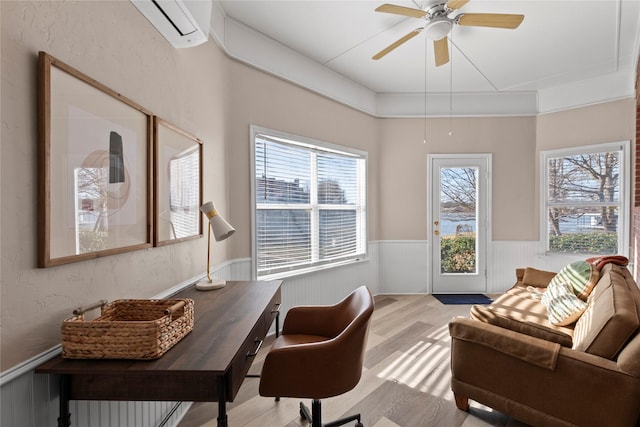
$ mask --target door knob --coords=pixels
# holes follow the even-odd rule
[[[434,233],[437,237],[440,233],[439,230],[435,230]]]

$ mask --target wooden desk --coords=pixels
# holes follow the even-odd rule
[[[193,331],[160,358],[152,361],[124,360],[85,360],[63,359],[60,355],[36,367],[36,373],[61,374],[60,389],[60,416],[58,426],[68,427],[70,423],[69,400],[198,401],[218,401],[218,426],[227,426],[226,401],[233,401],[260,346],[278,312],[281,300],[281,281],[246,281],[238,282],[228,281],[226,287],[212,291],[198,291],[193,286],[176,294],[174,298],[192,298],[195,302],[194,308],[195,316]]]

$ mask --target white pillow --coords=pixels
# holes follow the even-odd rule
[[[541,302],[547,307],[549,322],[554,325],[563,326],[570,325],[578,320],[587,307],[587,303],[578,298],[574,292],[573,286],[566,282],[556,281],[552,281],[542,295]]]
[[[584,261],[577,261],[567,265],[560,270],[556,276],[551,279],[550,284],[561,282],[566,282],[572,286],[574,294],[581,300],[586,302],[590,293],[592,292],[599,279],[600,273],[594,266]]]

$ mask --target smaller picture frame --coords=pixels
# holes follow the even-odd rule
[[[154,246],[161,246],[202,237],[202,216],[199,209],[202,204],[202,141],[196,137],[158,117],[154,117]]]

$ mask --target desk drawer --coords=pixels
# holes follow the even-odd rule
[[[268,308],[264,311],[263,316],[263,322],[265,327],[264,336],[268,333],[274,321],[278,315],[281,305],[281,291],[279,288],[271,301]],[[276,333],[280,333],[277,330]]]
[[[261,347],[264,339],[277,315],[281,300],[281,293],[279,288],[256,323],[234,359],[228,376],[228,380],[227,401],[233,401],[243,381],[253,362],[258,351]]]

